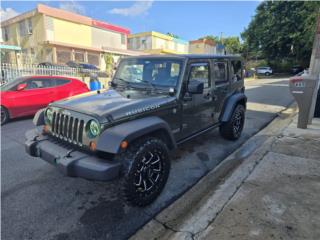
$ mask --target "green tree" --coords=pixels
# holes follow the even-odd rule
[[[166,34],[174,38],[178,39],[181,38],[177,35],[169,32]]]
[[[221,39],[217,36],[210,35],[206,36],[199,39],[202,39],[204,38],[212,40],[217,44],[222,44],[224,45],[227,52],[233,54],[238,54],[242,53],[242,48],[239,37],[235,36],[233,36],[222,38]]]
[[[298,63],[304,66],[308,65],[310,58],[312,49],[312,45],[315,32],[317,15],[318,15],[320,7],[320,2],[314,2],[308,1],[304,2],[292,1],[264,1],[257,7],[255,15],[247,28],[241,35],[242,39],[244,40],[243,51],[246,58],[264,58],[270,63],[276,64],[285,61],[293,63]]]
[[[106,66],[106,73],[109,78],[112,74],[113,66],[113,59],[112,54],[108,53],[105,53],[104,56],[104,58]]]
[[[235,37],[231,36],[233,37],[229,37],[222,39],[223,41],[223,43],[228,54],[229,53],[234,54],[238,54],[242,53],[242,48],[239,37]]]

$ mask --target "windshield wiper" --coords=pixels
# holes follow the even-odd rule
[[[126,80],[122,78],[116,77],[113,78],[119,80],[122,82],[127,83],[125,84],[129,84],[131,83]]]
[[[142,82],[143,83],[145,83],[150,86],[152,90],[155,90],[156,89],[154,84],[153,84],[149,81],[148,80],[136,79]]]

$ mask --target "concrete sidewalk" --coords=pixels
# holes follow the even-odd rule
[[[233,197],[230,200],[218,217],[202,232],[196,237],[199,239],[276,239],[320,239],[320,121],[318,118],[309,129],[305,130],[296,129],[296,120],[291,123],[278,137],[272,144],[270,149]]]
[[[132,239],[265,239],[320,239],[320,119],[314,119],[313,124],[306,130],[296,129],[296,117],[295,111],[289,111],[278,118],[269,126],[251,139],[251,142],[263,142],[250,156],[244,158],[241,164],[224,179],[219,178],[219,182],[214,185],[214,173],[210,173],[205,177],[187,193],[157,216],[135,235]],[[249,140],[241,149],[225,160],[225,164],[238,157],[240,152],[252,145]]]

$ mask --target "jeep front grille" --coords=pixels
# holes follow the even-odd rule
[[[79,119],[72,116],[67,115],[59,113],[60,112],[55,112],[54,111],[52,120],[51,131],[52,135],[59,138],[69,142],[72,143],[82,145],[83,136],[84,124],[84,120]]]

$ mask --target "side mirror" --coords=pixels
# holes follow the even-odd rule
[[[199,80],[194,79],[194,80],[189,81],[188,86],[188,93],[195,94],[202,94],[204,89],[204,83],[199,81]]]
[[[17,87],[17,91],[21,91],[25,89],[27,86],[27,84],[25,83],[21,83],[23,84],[19,84]]]

